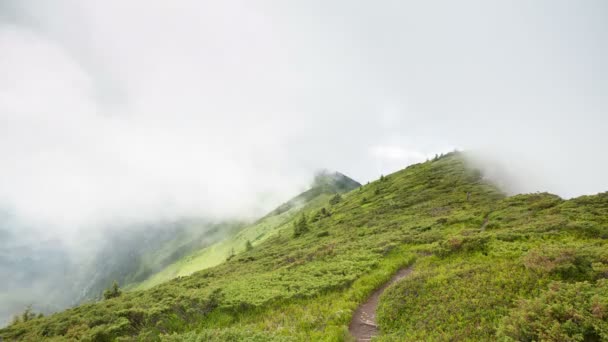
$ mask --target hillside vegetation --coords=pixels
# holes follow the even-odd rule
[[[43,227],[34,228],[20,221],[11,213],[5,214],[0,207],[0,272],[3,276],[0,285],[0,327],[10,322],[12,315],[31,304],[34,311],[47,313],[59,311],[86,301],[101,299],[103,291],[115,280],[122,285],[141,282],[184,256],[220,241],[227,236],[242,229],[245,224],[238,222],[227,222],[215,223],[198,218],[185,218],[175,221],[160,221],[131,224],[116,223],[104,228],[103,232],[91,231],[91,235],[83,234],[78,248],[69,245],[57,235],[50,234],[44,238],[38,238],[35,232]]]
[[[129,284],[131,287],[155,275],[162,270],[193,252],[222,241],[225,236],[235,233],[243,229],[244,224],[240,222],[226,222],[214,223],[199,219],[192,219],[175,222],[165,222],[153,224],[136,226],[122,226],[106,233],[105,237],[106,241],[93,260],[80,266],[82,268],[79,273],[84,279],[84,285],[80,290],[82,297],[77,299],[76,303],[92,299],[99,299],[104,289],[115,280],[122,284]]]
[[[334,194],[340,194],[358,188],[361,184],[339,173],[331,173],[323,170],[317,174],[309,190],[304,192],[284,203],[267,215],[252,224],[233,234],[228,234],[225,239],[208,247],[201,249],[178,260],[142,282],[130,284],[129,289],[141,290],[146,289],[179,276],[187,276],[194,272],[218,265],[233,255],[247,250],[248,243],[252,247],[279,233],[283,229],[288,228],[294,216],[302,209],[311,210],[318,209],[326,205]]]
[[[270,236],[219,265],[162,283],[146,290],[127,292],[115,298],[83,305],[46,317],[29,319],[0,330],[0,337],[10,340],[76,340],[257,341],[348,340],[348,324],[356,307],[401,268],[413,265],[412,274],[389,287],[380,299],[378,318],[381,330],[380,341],[452,340],[595,341],[608,340],[608,193],[566,200],[550,194],[540,193],[508,197],[484,180],[479,171],[468,168],[459,152],[435,160],[415,165],[318,205],[296,209]]]

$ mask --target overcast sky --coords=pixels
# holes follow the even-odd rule
[[[566,197],[608,190],[608,137],[608,3],[604,1],[193,1],[48,1],[0,0],[0,205],[33,222],[76,228],[111,217],[129,220],[190,215],[234,216],[258,214],[303,189],[317,168],[335,169],[364,182],[454,148],[479,151],[519,177],[515,191],[551,191]]]

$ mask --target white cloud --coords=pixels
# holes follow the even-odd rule
[[[263,212],[303,187],[317,167],[340,170],[363,182],[456,147],[484,151],[525,175],[520,191],[551,190],[566,196],[608,190],[608,162],[604,156],[607,101],[606,6],[600,3],[568,5],[546,1],[536,4],[498,5],[481,2],[415,4],[389,1],[378,3],[327,2],[285,3],[230,1],[221,3],[117,1],[89,3],[65,0],[46,5],[28,1],[5,1],[0,8],[0,202],[32,221],[50,223],[70,230],[117,218],[134,220],[197,214],[223,217]],[[527,177],[534,172],[543,177]]]
[[[370,150],[372,155],[380,159],[385,159],[389,161],[399,161],[403,162],[413,160],[420,162],[429,157],[421,152],[413,150],[407,150],[399,146],[383,145],[379,145],[371,148]]]

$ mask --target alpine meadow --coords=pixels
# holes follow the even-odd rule
[[[0,333],[5,340],[75,340],[260,341],[351,340],[348,326],[358,305],[400,269],[412,267],[413,272],[391,286],[379,297],[377,323],[380,328],[379,341],[425,340],[600,341],[608,337],[608,193],[566,200],[546,192],[507,197],[497,188],[485,181],[479,170],[468,168],[460,153],[451,153],[428,162],[417,164],[342,194],[316,196],[296,209],[279,208],[255,224],[245,227],[230,240],[234,250],[219,265],[176,278],[144,290],[129,291],[99,302],[86,304],[49,316],[18,319]],[[195,255],[177,263],[188,263]]]

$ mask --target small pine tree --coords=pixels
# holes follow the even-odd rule
[[[35,315],[32,311],[32,306],[30,305],[29,304],[21,315],[21,320],[22,322],[26,322],[33,318]]]
[[[13,325],[21,322],[25,322],[38,318],[43,317],[42,313],[37,314],[33,311],[32,306],[33,305],[28,305],[22,313],[13,316],[10,324]]]
[[[329,200],[329,204],[331,205],[335,205],[340,202],[341,202],[342,198],[342,196],[338,193],[337,193]]]
[[[384,181],[385,179],[384,175],[381,174],[380,179],[380,181]]]
[[[118,282],[115,280],[114,281],[111,288],[110,289],[106,289],[103,294],[104,299],[109,299],[119,297],[122,293],[120,289],[119,288]]]
[[[247,240],[246,244],[245,248],[246,246],[246,251],[251,251],[253,248],[253,246],[250,240]]]
[[[294,237],[298,237],[303,234],[309,231],[307,220],[307,219],[304,213],[294,224]]]

